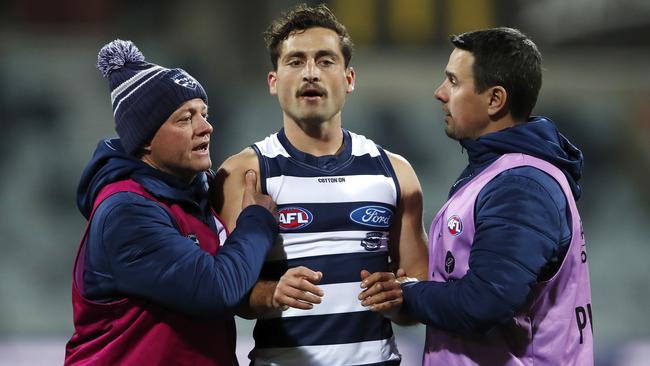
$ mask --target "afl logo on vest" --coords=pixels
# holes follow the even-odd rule
[[[461,234],[463,229],[463,226],[462,221],[458,215],[452,215],[448,220],[447,224],[448,232],[453,236],[457,236]]]
[[[288,207],[280,209],[278,212],[279,214],[279,228],[286,230],[295,230],[303,228],[309,225],[313,220],[313,216],[308,210],[298,207]]]
[[[379,206],[365,206],[356,209],[350,213],[349,217],[353,221],[359,224],[374,227],[386,228],[390,227],[393,213],[390,209]]]

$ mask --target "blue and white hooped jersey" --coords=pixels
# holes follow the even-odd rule
[[[388,247],[389,229],[396,211],[399,194],[399,186],[392,166],[385,152],[371,140],[343,129],[344,149],[339,155],[316,157],[299,151],[290,144],[283,130],[252,145],[259,157],[262,190],[276,201],[279,213],[280,240],[268,255],[260,278],[277,280],[289,268],[304,266],[324,274],[318,286],[325,292],[321,304],[317,304],[310,310],[291,309],[271,313],[258,320],[254,329],[255,347],[249,356],[255,365],[399,365],[401,358],[396,346],[390,320],[363,307],[357,297],[360,292],[360,273],[363,268],[371,272],[389,270]]]

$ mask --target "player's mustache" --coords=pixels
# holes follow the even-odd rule
[[[310,94],[322,96],[326,96],[328,94],[327,93],[326,89],[317,84],[309,83],[305,84],[303,84],[298,90],[296,93],[296,97],[299,97],[309,93]]]

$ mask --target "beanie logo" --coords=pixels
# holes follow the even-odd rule
[[[189,75],[181,72],[174,76],[172,79],[175,83],[186,88],[194,90],[197,86],[197,84],[196,80]]]

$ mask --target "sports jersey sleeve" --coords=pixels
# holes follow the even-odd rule
[[[527,167],[513,170],[496,178],[485,186],[478,198],[475,209],[476,221],[476,231],[469,259],[469,270],[465,276],[455,282],[428,282],[408,283],[403,286],[405,307],[423,323],[446,330],[462,333],[486,332],[495,326],[508,321],[525,302],[534,284],[546,276],[550,276],[562,260],[570,241],[570,234],[564,194],[556,181],[537,169]]]
[[[119,193],[109,198],[99,206],[92,221],[87,246],[87,266],[85,272],[100,270],[105,278],[103,286],[92,286],[83,294],[88,297],[125,296],[140,296],[185,313],[203,317],[214,317],[234,314],[235,308],[253,286],[260,272],[266,253],[273,243],[278,229],[274,217],[262,206],[250,206],[243,210],[238,219],[236,227],[215,257],[202,250],[191,240],[180,234],[169,214],[158,204],[140,196],[130,193]],[[102,263],[106,265],[94,268],[92,263]]]

